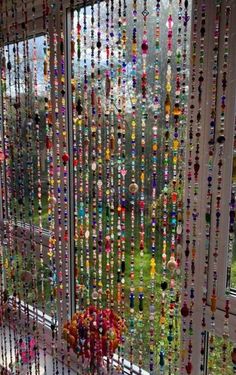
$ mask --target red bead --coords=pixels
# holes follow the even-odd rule
[[[140,201],[139,204],[140,208],[143,209],[144,209],[145,206],[145,202],[144,201]]]
[[[49,138],[50,137],[46,137],[46,147],[47,149],[51,149],[52,147],[52,143]]]
[[[64,153],[62,157],[63,162],[66,162],[64,163],[68,162],[69,158],[69,154],[68,153]]]
[[[148,44],[146,40],[145,39],[142,43],[142,49],[143,53],[147,53],[148,49]]]
[[[191,374],[192,370],[192,365],[189,361],[188,364],[186,366],[186,370],[187,374]]]
[[[181,314],[183,317],[187,317],[189,314],[189,310],[187,305],[185,303],[181,310]]]

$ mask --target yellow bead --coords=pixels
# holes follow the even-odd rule
[[[168,82],[166,85],[166,91],[169,92],[171,91],[171,84]]]
[[[75,121],[75,123],[77,126],[81,126],[82,124],[82,119],[78,118],[76,118]]]
[[[163,315],[160,319],[160,324],[165,324],[166,320],[166,319]]]
[[[178,150],[179,146],[179,142],[176,138],[173,142],[173,150],[176,150],[174,151]]]

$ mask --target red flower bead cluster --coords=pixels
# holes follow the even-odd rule
[[[101,362],[103,356],[111,356],[118,347],[122,335],[126,328],[125,323],[112,309],[99,309],[94,306],[90,306],[83,312],[78,312],[74,314],[72,320],[65,324],[63,330],[63,337],[70,345],[74,352],[94,362]]]

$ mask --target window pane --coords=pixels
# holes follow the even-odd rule
[[[234,346],[232,342],[227,340],[226,341],[226,349],[225,351],[223,347],[225,343],[224,342],[223,338],[216,336],[214,339],[214,349],[215,350],[211,351],[211,347],[209,342],[208,355],[208,364],[207,366],[208,370],[207,375],[219,374],[231,375],[235,372],[234,371],[233,365],[231,357]]]
[[[137,2],[137,30],[136,93],[133,87],[132,49],[133,27],[132,0],[127,0],[126,46],[125,57],[120,55],[119,38],[119,2],[114,2],[114,18],[111,22],[111,12],[107,10],[105,1],[100,3],[101,43],[99,69],[97,43],[99,11],[98,6],[82,8],[75,12],[73,20],[72,36],[76,53],[72,61],[72,86],[77,88],[74,93],[74,112],[81,112],[81,119],[74,114],[74,141],[73,146],[75,159],[83,158],[82,168],[75,163],[74,181],[75,189],[75,237],[80,239],[75,241],[76,255],[75,259],[78,276],[76,303],[77,310],[86,308],[89,304],[98,303],[104,308],[111,307],[120,315],[124,312],[127,329],[124,342],[124,358],[150,372],[150,354],[153,349],[154,369],[161,367],[160,349],[165,347],[165,356],[166,370],[178,368],[179,322],[179,293],[173,295],[170,288],[165,296],[165,304],[174,306],[173,317],[163,317],[160,324],[160,315],[154,313],[154,322],[149,323],[152,318],[152,307],[156,311],[161,311],[163,279],[170,285],[171,271],[164,266],[162,260],[163,234],[163,200],[166,195],[171,203],[174,167],[169,160],[169,185],[164,191],[165,147],[165,96],[166,78],[167,48],[167,21],[170,9],[165,1],[161,1],[159,66],[160,79],[159,84],[160,101],[158,131],[156,214],[153,220],[152,213],[153,131],[155,79],[156,47],[155,35],[156,19],[156,0],[148,1],[147,34],[148,44],[147,65],[147,120],[145,130],[145,182],[144,191],[145,211],[144,215],[145,229],[144,252],[140,251],[140,231],[141,223],[139,207],[140,201],[140,191],[135,195],[131,195],[132,173],[136,181],[140,181],[142,145],[142,56],[141,49],[143,34],[143,2]],[[178,1],[173,1],[173,39],[172,80],[171,100],[175,101],[176,71],[179,61],[177,36],[178,20]],[[119,110],[121,99],[120,84],[125,96],[125,146],[121,154],[116,142],[119,137]],[[125,176],[124,190],[125,202],[125,218],[120,227],[119,210],[119,190],[118,177],[121,163]],[[102,263],[101,281],[103,286],[101,302],[95,302],[94,295],[93,279],[99,276],[99,262]],[[151,260],[153,232],[151,226],[155,222],[154,241],[157,245],[155,260],[157,272],[153,285]],[[100,156],[93,157],[93,144],[92,127],[100,121],[96,132],[102,131],[95,141],[97,148],[100,141]],[[171,217],[172,203],[168,204],[168,224],[167,247],[170,248],[172,237],[170,228],[176,219]],[[110,96],[110,78],[113,82],[113,102],[114,114],[106,116],[106,110]],[[135,99],[135,137],[136,143],[135,147],[136,159],[132,158],[133,109]],[[107,60],[106,37],[113,38],[112,62]],[[98,162],[101,166],[100,172],[103,189],[102,203],[96,186],[98,180]],[[120,59],[124,62],[125,70],[123,86],[119,83]],[[97,108],[99,99],[102,114],[100,120],[98,116],[93,114],[92,105]],[[185,106],[188,86],[181,93],[181,105]],[[106,34],[106,17],[110,18],[108,24],[114,23],[114,29]],[[126,245],[120,260],[120,242],[124,236]],[[174,123],[172,118],[170,129],[170,143],[174,138]],[[182,184],[177,187],[180,208],[182,199]],[[186,111],[182,111],[180,118],[181,125],[185,122]],[[175,281],[178,289],[180,281],[179,273],[175,273]],[[88,160],[85,155],[87,142],[90,142]],[[106,247],[113,246],[112,254],[106,255]],[[109,153],[113,140],[115,144],[113,157]],[[103,251],[99,260],[99,237]],[[79,46],[77,32],[81,29]],[[123,348],[117,351],[121,358]],[[96,232],[99,224],[102,232]],[[143,314],[139,309],[143,302]],[[185,74],[189,74],[187,57],[187,68]],[[179,137],[184,138],[184,129]],[[124,223],[123,231],[120,235],[120,229]],[[86,181],[90,189],[86,191]],[[99,70],[100,84],[97,80]],[[166,340],[168,331],[170,341]],[[135,163],[135,172],[133,172],[133,163]],[[109,176],[113,172],[114,180]],[[92,33],[95,41],[93,46]],[[134,188],[141,189],[134,184]],[[145,297],[142,301],[142,292]],[[154,304],[150,302],[153,297]],[[162,331],[166,332],[165,338]]]
[[[25,223],[31,223],[36,226],[39,225],[38,178],[41,180],[42,196],[42,225],[45,230],[48,226],[47,217],[47,192],[46,139],[45,111],[43,63],[44,59],[44,36],[40,36],[35,39],[35,49],[33,38],[17,44],[11,44],[5,47],[5,59],[8,67],[6,77],[6,112],[5,127],[4,131],[10,145],[11,159],[12,166],[16,165],[15,172],[11,177],[11,184],[9,181],[9,186],[12,184],[13,199],[10,200],[10,206],[7,211],[13,215],[14,210],[18,220]],[[39,129],[38,134],[36,129],[35,118],[36,104],[37,106],[40,119]],[[18,96],[20,103],[20,108],[16,111],[16,96]],[[37,142],[39,142],[40,160],[37,160]],[[16,159],[20,150],[21,160]],[[26,53],[29,58],[27,62],[24,57]],[[40,171],[37,164],[40,163]],[[36,59],[36,65],[35,67],[34,58]],[[26,49],[29,50],[27,54]]]
[[[6,148],[5,152],[7,156],[5,165],[6,173],[6,199],[7,203],[5,218],[11,224],[11,230],[14,234],[14,244],[9,238],[8,245],[3,247],[3,255],[6,268],[5,277],[7,292],[9,296],[14,295],[28,305],[34,306],[50,314],[50,279],[51,273],[48,265],[47,252],[43,245],[40,249],[34,236],[41,226],[39,242],[42,241],[43,234],[48,227],[47,192],[47,180],[48,176],[47,165],[45,106],[44,59],[44,50],[45,36],[38,36],[27,40],[5,46],[6,84],[4,94],[4,133]]]

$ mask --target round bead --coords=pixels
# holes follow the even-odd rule
[[[69,154],[68,153],[64,153],[62,157],[62,159],[64,163],[68,162],[69,158]]]
[[[97,291],[93,291],[92,296],[92,298],[94,301],[98,299],[98,295]]]
[[[189,314],[189,310],[187,305],[185,303],[181,310],[181,314],[183,317],[187,317]]]
[[[129,189],[130,193],[134,193],[133,194],[138,192],[138,184],[134,183],[132,183],[129,185]]]
[[[170,269],[168,270],[172,272],[173,271],[177,268],[177,263],[174,258],[175,257],[170,257],[172,258],[168,261],[167,266],[167,268]]]

